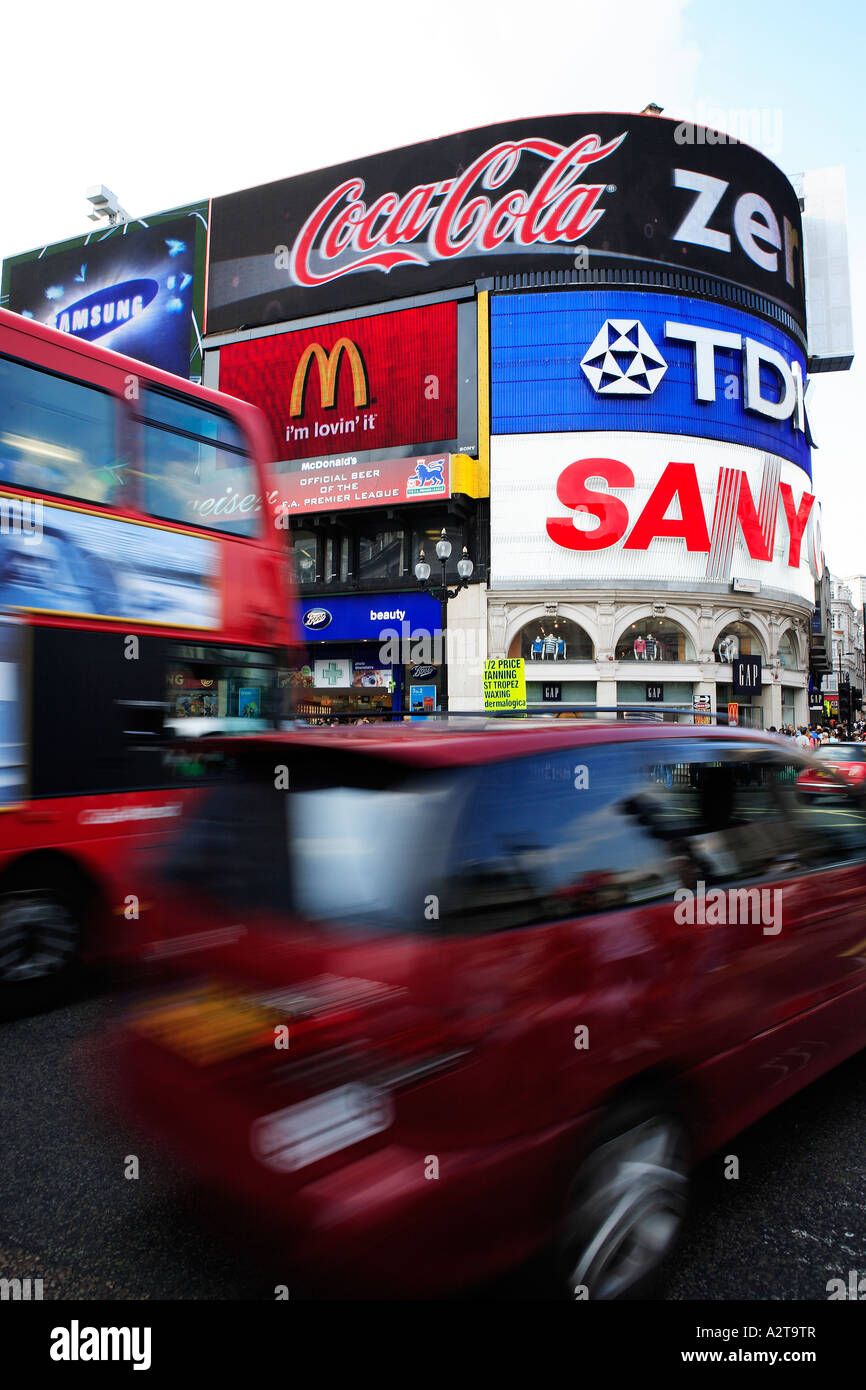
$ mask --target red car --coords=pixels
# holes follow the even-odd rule
[[[813,755],[825,768],[829,768],[850,785],[856,787],[862,787],[866,778],[866,744],[837,742],[824,744],[817,747]],[[801,774],[799,781],[802,786],[810,787],[830,781],[822,771],[810,770]]]
[[[119,1051],[126,1101],[233,1209],[277,1247],[292,1290],[405,1297],[446,1294],[543,1255],[571,1297],[626,1298],[653,1290],[682,1226],[691,1164],[866,1043],[866,811],[847,789],[802,791],[797,780],[806,763],[794,747],[747,730],[615,723],[482,724],[467,720],[442,727],[300,731],[220,741],[225,772],[181,835],[166,871],[165,938],[152,949],[179,977],[125,1023]]]

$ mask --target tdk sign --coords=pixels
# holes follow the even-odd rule
[[[667,364],[661,356],[641,323],[637,320],[617,320],[607,319],[580,364],[594,391],[599,394],[634,395],[651,395],[667,369]]]
[[[492,434],[522,434],[606,429],[692,435],[758,448],[790,460],[810,475],[810,451],[804,399],[805,357],[796,342],[779,328],[741,310],[683,296],[621,291],[601,292],[579,290],[493,297],[491,305]]]

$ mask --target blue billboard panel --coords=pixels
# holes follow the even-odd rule
[[[0,608],[120,620],[183,628],[212,629],[220,625],[219,568],[219,544],[198,536],[37,502],[37,525],[5,532],[0,538]]]
[[[339,596],[301,602],[301,627],[306,641],[336,641],[383,640],[384,631],[395,631],[400,639],[404,635],[411,639],[416,635],[433,634],[440,629],[441,606],[423,591]]]
[[[809,437],[804,402],[806,358],[796,342],[778,328],[740,310],[680,294],[580,290],[494,295],[491,302],[491,433],[512,435],[607,430],[690,435],[744,445],[774,453],[800,466],[811,478]]]
[[[206,228],[205,210],[195,206],[170,217],[123,224],[74,240],[5,261],[3,278],[4,306],[83,340],[99,344],[185,378],[199,378],[203,247]]]

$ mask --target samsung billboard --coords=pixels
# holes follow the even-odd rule
[[[207,204],[201,204],[91,232],[87,235],[10,258],[3,262],[2,306],[89,342],[93,342],[177,375],[199,381],[201,377],[201,343]]]
[[[509,435],[608,429],[698,436],[773,452],[811,475],[809,435],[805,407],[806,358],[799,345],[779,328],[737,308],[675,294],[577,289],[492,296],[491,303],[491,433]]]
[[[790,183],[772,161],[745,145],[700,140],[683,145],[674,120],[630,114],[584,113],[509,121],[362,158],[212,200],[208,274],[207,332],[221,333],[466,285],[492,276],[571,272],[577,263],[602,272],[705,276],[766,298],[780,317],[805,325],[801,220],[798,201]]]

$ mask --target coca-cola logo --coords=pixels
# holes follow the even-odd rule
[[[318,608],[310,610],[304,614],[302,620],[303,626],[309,629],[322,629],[330,625],[332,618],[332,614],[327,610],[323,608]]]
[[[627,131],[604,144],[599,134],[588,134],[568,146],[540,137],[501,142],[484,151],[464,170],[439,182],[416,185],[403,195],[389,190],[368,205],[364,200],[365,182],[361,177],[348,178],[323,198],[305,222],[291,250],[289,272],[295,284],[311,288],[366,269],[387,273],[399,266],[428,266],[432,260],[448,260],[468,252],[477,255],[493,253],[506,241],[520,247],[579,243],[606,212],[598,204],[607,184],[583,182],[585,171],[614,152],[627,136]],[[480,192],[501,189],[514,179],[523,155],[536,156],[549,165],[530,188],[510,187],[495,201]],[[423,249],[415,243],[427,232]]]

